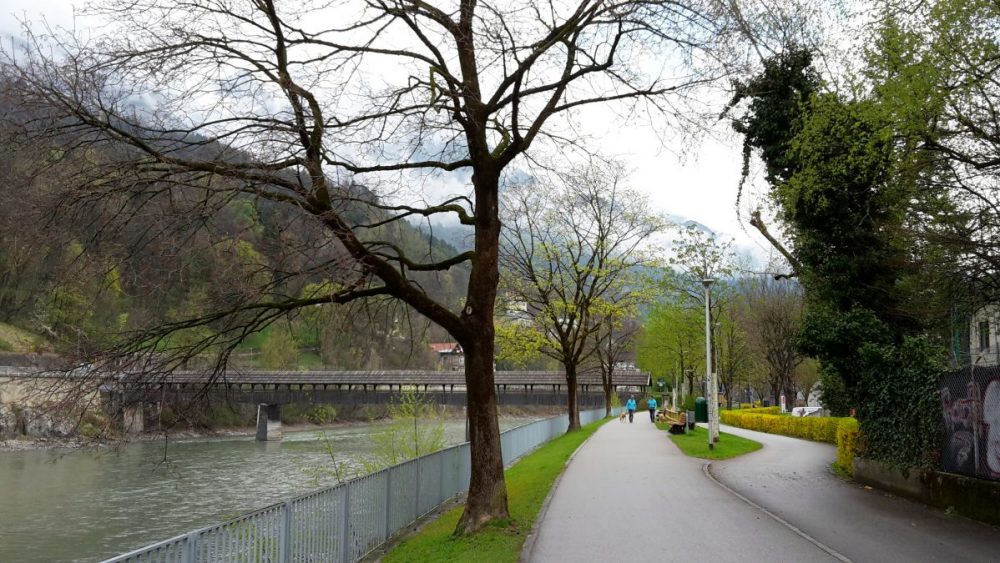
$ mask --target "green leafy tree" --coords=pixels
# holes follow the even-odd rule
[[[663,228],[663,221],[648,212],[646,197],[626,187],[624,171],[618,163],[593,164],[586,168],[565,172],[556,172],[509,188],[500,214],[505,226],[501,235],[500,264],[503,270],[502,287],[509,301],[523,304],[532,325],[545,339],[539,351],[563,364],[567,382],[567,405],[570,431],[580,428],[577,378],[580,367],[593,358],[601,343],[600,333],[605,319],[615,322],[646,295],[645,279],[640,270],[653,264],[655,252],[647,244],[650,236]]]
[[[517,319],[504,319],[496,322],[497,356],[498,367],[504,365],[514,369],[526,369],[529,365],[538,364],[543,357],[542,350],[548,343],[544,333],[538,330],[534,324]]]
[[[873,431],[866,443],[869,456],[899,465],[926,464],[931,453],[896,447],[900,444],[876,429],[900,425],[901,417],[884,408],[884,403],[925,405],[936,391],[925,376],[914,380],[916,372],[935,372],[933,344],[920,336],[927,326],[905,306],[911,299],[904,289],[919,287],[921,251],[927,246],[915,242],[914,233],[903,227],[915,201],[920,201],[919,179],[929,168],[917,153],[919,148],[900,131],[878,90],[851,98],[835,93],[809,92],[799,85],[815,83],[808,56],[799,55],[800,64],[768,67],[759,81],[777,80],[779,84],[773,90],[750,89],[756,99],[735,127],[746,135],[748,146],[760,150],[769,171],[772,196],[792,249],[776,244],[791,263],[806,292],[807,308],[799,341],[801,351],[822,361],[824,394],[835,393],[828,405],[843,409],[843,399],[835,394],[842,388],[858,410],[862,432]],[[914,443],[928,445],[929,422],[936,414],[927,410],[912,415],[926,422],[907,426]],[[789,115],[784,134],[767,121],[773,115]],[[904,360],[903,349],[912,352],[915,364]],[[767,74],[775,68],[788,68],[789,72]]]
[[[260,366],[266,369],[287,370],[293,370],[298,367],[299,353],[299,348],[290,328],[285,323],[278,323],[271,326],[267,332],[267,336],[262,345],[261,349]]]
[[[444,447],[444,426],[442,417],[436,406],[412,389],[407,389],[401,394],[398,402],[389,405],[389,422],[373,433],[372,440],[374,453],[363,463],[367,472],[375,471],[440,450]]]
[[[639,367],[650,372],[654,378],[664,377],[672,386],[676,380],[681,383],[681,398],[699,393],[701,377],[700,371],[704,369],[704,313],[697,309],[675,301],[666,300],[654,304],[645,321],[637,344],[637,357]]]

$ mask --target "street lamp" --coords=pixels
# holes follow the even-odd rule
[[[712,369],[711,327],[710,312],[710,289],[715,280],[710,278],[701,279],[705,292],[705,324],[706,346],[706,373],[708,409],[708,445],[709,449],[714,449],[715,427],[715,421],[717,417],[717,394]]]

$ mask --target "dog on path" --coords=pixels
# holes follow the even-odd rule
[[[627,417],[627,412],[623,411],[619,416],[619,422],[623,423],[626,421]]]

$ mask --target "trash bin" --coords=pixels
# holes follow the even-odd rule
[[[695,415],[694,411],[686,411],[686,416],[687,426],[688,430],[693,430],[695,427]]]
[[[695,421],[699,422],[708,423],[708,411],[707,400],[703,397],[697,397],[695,401]]]

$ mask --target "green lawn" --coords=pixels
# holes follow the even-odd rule
[[[37,351],[36,348],[46,349],[45,343],[43,338],[26,330],[4,323],[0,323],[0,352],[28,353]]]
[[[561,473],[570,455],[608,419],[604,419],[586,426],[579,431],[556,438],[533,453],[523,458],[505,472],[511,521],[497,523],[485,530],[470,536],[456,537],[452,535],[462,512],[462,507],[451,510],[426,526],[416,535],[407,539],[391,550],[382,560],[386,562],[460,561],[477,562],[489,562],[518,561],[524,542],[536,519],[539,511],[555,480]]]
[[[704,459],[717,460],[727,459],[755,451],[761,448],[762,444],[758,442],[733,435],[720,432],[719,442],[714,445],[714,449],[709,450],[707,442],[708,438],[707,430],[699,426],[694,430],[682,435],[669,435],[670,439],[687,455]],[[662,430],[669,430],[669,423],[657,423],[657,427]]]

